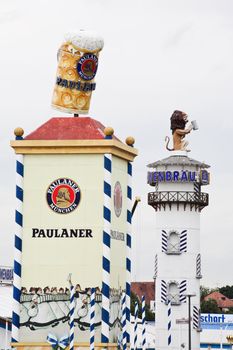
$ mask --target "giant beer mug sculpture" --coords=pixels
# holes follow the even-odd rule
[[[104,43],[102,38],[97,36],[91,32],[81,31],[76,34],[66,34],[65,41],[60,48],[58,52],[58,65],[56,79],[52,100],[52,107],[65,112],[76,114],[87,114],[89,110],[92,91],[95,90],[96,85],[94,81],[98,66],[98,61],[99,53],[103,47]]]

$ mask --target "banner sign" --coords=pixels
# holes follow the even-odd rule
[[[151,185],[155,185],[156,183],[163,182],[198,182],[203,185],[205,185],[209,184],[209,174],[210,173],[205,170],[201,170],[200,173],[199,173],[195,171],[187,171],[182,170],[180,171],[176,170],[178,171],[160,171],[148,172],[147,183]]]
[[[232,330],[233,328],[233,314],[207,314],[203,313],[200,317],[201,321],[201,328],[204,329],[225,329]]]
[[[7,267],[0,267],[0,281],[5,281],[12,282],[13,280],[13,268]]]

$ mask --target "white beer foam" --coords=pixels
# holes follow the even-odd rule
[[[100,50],[104,47],[104,42],[103,38],[99,36],[95,33],[91,31],[80,30],[79,32],[75,33],[67,33],[65,36],[65,41],[71,42],[73,45],[81,49],[89,50],[91,51]]]

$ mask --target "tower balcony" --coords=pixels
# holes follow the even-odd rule
[[[181,204],[185,211],[187,206],[189,206],[191,211],[193,209],[200,211],[209,204],[209,196],[207,193],[203,193],[180,191],[157,191],[148,193],[148,204],[152,206],[156,211],[163,209],[165,210],[167,205],[171,209],[172,204],[176,204],[178,211]]]

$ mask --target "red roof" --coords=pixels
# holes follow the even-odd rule
[[[155,299],[155,283],[153,282],[131,282],[131,291],[135,294],[141,299],[144,294],[145,298],[146,304],[150,305],[150,301],[154,301]]]
[[[61,117],[57,118],[52,118],[38,128],[23,139],[28,140],[89,140],[104,139],[105,137],[104,132],[105,126],[98,121],[89,117]],[[113,139],[117,139],[114,135]]]
[[[210,299],[212,299],[216,301],[219,308],[228,308],[233,307],[233,300],[230,299],[225,296],[221,293],[217,291],[215,291],[206,296],[204,299],[206,301]]]

